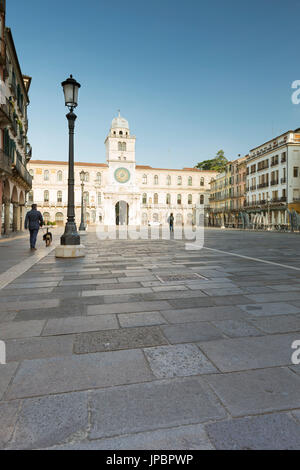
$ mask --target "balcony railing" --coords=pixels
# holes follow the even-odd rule
[[[5,103],[0,104],[0,125],[1,127],[5,127],[8,125],[12,125],[13,120],[14,122],[13,113],[13,109],[11,104],[9,100],[7,98]]]
[[[281,178],[280,182],[281,180],[281,184],[287,183],[286,182],[286,178]]]
[[[11,174],[12,170],[12,160],[4,151],[0,149],[0,170],[1,170],[7,173]]]
[[[17,158],[16,158],[14,163],[13,164],[16,175],[22,178],[31,189],[32,186],[32,177],[21,161]]]
[[[279,164],[279,162],[280,161],[276,160],[272,162],[271,163],[271,167],[275,166]]]
[[[269,183],[267,182],[263,183],[258,184],[257,188],[259,189],[260,188],[264,188],[269,186]]]
[[[278,179],[276,180],[271,180],[270,184],[271,186],[278,185]]]

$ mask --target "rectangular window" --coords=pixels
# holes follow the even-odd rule
[[[299,167],[294,167],[293,170],[293,175],[294,177],[298,177],[299,171]]]

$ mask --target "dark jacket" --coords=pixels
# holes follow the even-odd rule
[[[29,230],[39,229],[43,224],[43,218],[41,212],[36,210],[29,210],[31,211],[27,212],[25,220],[25,229],[29,228]]]

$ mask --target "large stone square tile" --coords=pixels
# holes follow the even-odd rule
[[[210,450],[214,449],[208,438],[202,424],[196,424],[166,429],[161,429],[154,431],[150,431],[134,434],[123,435],[116,437],[84,441],[74,444],[68,444],[60,446],[56,446],[54,450],[143,450]]]
[[[266,316],[281,315],[294,314],[299,313],[300,309],[288,303],[282,302],[271,303],[260,303],[244,305],[239,305],[240,308],[250,315],[257,316]]]
[[[216,340],[224,337],[221,331],[216,328],[215,326],[210,323],[200,321],[202,322],[181,323],[183,324],[170,325],[162,326],[161,328],[168,341],[173,344],[178,343],[184,343],[202,341],[207,341]]]
[[[200,378],[195,377],[172,379],[121,387],[100,391],[91,392],[91,419],[92,425],[90,436],[93,439],[131,433],[140,432],[183,425],[193,424],[224,417],[226,413],[216,400],[216,398]]]
[[[12,435],[17,420],[18,412],[20,404],[19,401],[14,401],[10,402],[4,402],[0,403],[0,449],[3,449],[4,447],[9,441]]]
[[[85,435],[88,427],[88,396],[87,392],[80,392],[56,395],[52,395],[44,397],[25,399],[22,404],[15,430],[13,438],[9,445],[10,449],[33,449],[51,446],[66,441],[76,434],[81,434]]]
[[[49,319],[43,331],[43,336],[54,335],[59,335],[92,331],[96,331],[110,329],[118,329],[118,324],[116,315],[98,315],[94,316],[82,316],[53,319]]]
[[[280,414],[270,414],[259,416],[241,418],[209,424],[205,427],[209,437],[217,450],[300,450],[300,423],[297,424],[293,419],[286,414],[282,413]]]
[[[18,365],[17,361],[16,363],[11,362],[11,363],[4,364],[0,364],[0,400],[2,399],[5,392],[16,371],[18,366]]]
[[[0,340],[10,339],[30,337],[38,336],[41,334],[45,321],[43,320],[32,320],[34,321],[5,322],[1,323],[0,332]]]
[[[218,371],[216,369],[199,350],[196,345],[190,344],[178,344],[178,345],[154,347],[145,349],[143,349],[149,362],[151,369],[156,377],[161,378],[180,376],[199,375]]]
[[[291,357],[293,351],[291,348],[292,342],[300,336],[296,334],[280,334],[278,335],[273,335],[254,337],[248,337],[225,339],[209,342],[203,342],[199,343],[199,347],[216,366],[223,372],[227,372],[287,365],[292,364]]]
[[[17,361],[21,361],[25,359],[37,359],[46,357],[71,355],[73,351],[74,335],[61,335],[61,336],[29,338],[6,340],[7,362]]]
[[[148,301],[144,302],[133,302],[113,303],[101,305],[89,305],[87,311],[88,315],[116,314],[120,313],[129,313],[149,311],[157,311],[166,309],[170,308],[170,304],[166,301]]]
[[[245,317],[244,312],[239,308],[234,306],[230,307],[225,306],[225,307],[190,308],[174,310],[165,310],[161,312],[164,317],[171,323],[197,322],[202,321],[208,321],[228,319],[240,319]]]
[[[159,312],[138,312],[140,313],[119,314],[118,317],[121,327],[128,327],[149,326],[154,325],[165,324],[166,321]]]
[[[281,316],[267,317],[257,318],[253,318],[250,320],[253,325],[261,330],[266,333],[272,334],[277,333],[286,333],[300,331],[300,317],[295,315],[285,315]]]
[[[122,329],[106,331],[86,333],[83,333],[77,336],[74,345],[74,352],[79,354],[103,351],[107,351],[123,349],[132,349],[167,344],[167,341],[158,326],[152,326],[150,327],[122,328]]]
[[[205,380],[208,382],[232,416],[236,417],[241,416],[252,415],[282,410],[291,410],[296,408],[300,408],[300,377],[295,374],[287,368],[269,368],[271,369],[253,370],[226,374],[210,375],[205,376]]]
[[[143,381],[151,380],[153,376],[146,362],[142,351],[138,350],[128,350],[126,351],[115,351],[102,353],[70,356],[31,360],[27,360],[23,361],[6,395],[7,399],[11,399],[23,397],[29,397],[90,389],[95,388],[103,388],[115,385],[125,384]]]
[[[234,337],[255,336],[259,336],[264,334],[252,325],[243,320],[222,320],[220,321],[216,321],[212,322],[218,329],[226,335],[233,338]]]

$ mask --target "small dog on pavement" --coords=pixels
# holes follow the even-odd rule
[[[45,241],[46,247],[49,247],[51,245],[52,239],[52,233],[48,231],[50,230],[47,227],[47,231],[43,236],[43,240]]]

